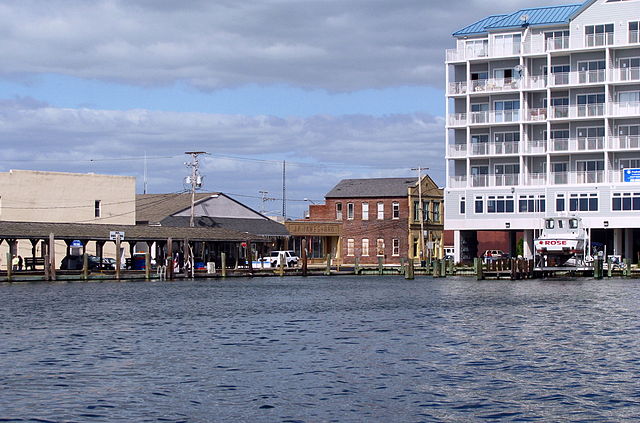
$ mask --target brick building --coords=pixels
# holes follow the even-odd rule
[[[310,206],[308,219],[286,223],[290,233],[299,239],[307,238],[310,259],[322,260],[329,253],[338,263],[353,264],[358,256],[360,264],[377,264],[379,257],[383,257],[386,264],[399,264],[402,258],[419,256],[420,235],[414,228],[420,212],[415,210],[420,201],[416,195],[418,183],[415,177],[399,178],[347,179],[338,183],[325,197],[325,204]],[[443,223],[433,226],[431,221],[427,221],[435,216],[440,219],[442,215],[442,192],[428,176],[422,177],[425,232],[430,228],[434,231],[434,239],[442,240],[441,232]],[[296,241],[296,247],[299,248],[300,243]],[[437,235],[435,229],[440,231]]]

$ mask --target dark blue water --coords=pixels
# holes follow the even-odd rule
[[[586,421],[640,421],[640,285],[637,280],[486,282],[451,278],[435,280],[428,278],[411,281],[390,277],[297,278],[161,283],[77,283],[0,285],[0,421],[107,422],[214,422],[347,422]]]

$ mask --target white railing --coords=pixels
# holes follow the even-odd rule
[[[522,80],[515,78],[490,78],[492,79],[475,80],[471,81],[471,92],[493,92],[518,90],[521,84],[520,81]]]
[[[547,84],[547,79],[546,75],[538,75],[534,76],[531,76],[526,79],[526,85],[525,83],[526,88],[531,89],[541,89],[546,88]]]
[[[486,47],[479,48],[478,46],[473,48],[447,49],[446,52],[446,61],[461,61],[469,59],[488,57],[488,48]]]
[[[640,149],[640,136],[634,135],[636,136],[617,136],[609,138],[609,149]]]
[[[521,49],[521,42],[516,42],[512,43],[506,43],[503,45],[494,45],[491,49],[491,56],[494,57],[512,56],[516,55],[520,55]]]
[[[472,143],[471,146],[471,155],[475,156],[482,155],[489,155],[490,153],[489,143],[484,142],[486,143]]]
[[[575,184],[587,184],[600,183],[604,182],[605,178],[605,171],[577,171],[575,172],[569,172],[570,183]]]
[[[617,102],[615,103],[610,103],[610,114],[617,117],[622,116],[632,116],[637,117],[640,113],[640,102]]]
[[[526,145],[526,152],[529,153],[545,153],[547,150],[547,140],[530,140]]]
[[[566,72],[558,72],[552,73],[549,79],[549,83],[551,86],[574,85],[586,84],[603,83],[606,81],[606,70],[601,69],[599,70],[578,71]]]
[[[580,117],[597,117],[604,116],[605,107],[605,103],[595,103],[591,104],[584,104],[568,106],[551,106],[551,119],[577,118]]]
[[[566,36],[561,37],[548,38],[546,41],[546,50],[549,51],[563,50],[569,48],[569,43],[570,37]]]
[[[563,185],[568,183],[568,172],[551,172],[551,183],[555,185]]]
[[[582,151],[590,151],[603,150],[605,145],[605,137],[585,137],[583,138],[572,139],[571,142],[572,152],[573,150]]]
[[[471,175],[471,186],[474,187],[485,187],[489,186],[489,175],[485,174],[481,175]]]
[[[492,155],[498,155],[519,154],[519,142],[493,142],[489,143],[471,143],[471,155],[475,156]]]
[[[528,39],[524,42],[523,50],[524,54],[533,54],[544,53],[544,44],[538,39],[530,39],[532,38]]]
[[[531,108],[533,109],[528,109],[527,112],[526,117],[527,121],[545,121],[547,118],[547,109],[545,108]]]
[[[562,151],[569,151],[569,139],[561,138],[556,138],[554,139],[550,139],[549,142],[549,151],[555,152]]]
[[[451,176],[449,179],[449,186],[447,187],[454,188],[465,188],[467,185],[467,177],[465,176]]]
[[[512,186],[519,185],[519,174],[496,174],[498,175],[494,175],[495,186]]]
[[[528,176],[527,185],[537,186],[546,185],[547,177],[546,173],[530,173]]]
[[[463,157],[466,155],[467,149],[467,145],[465,144],[452,144],[454,145],[449,145],[449,157]]]
[[[467,90],[467,83],[465,82],[450,82],[449,85],[449,91],[448,91],[450,95],[466,94]]]
[[[520,109],[516,110],[509,110],[491,111],[475,112],[471,112],[470,117],[470,124],[502,123],[519,122],[520,118]]]
[[[591,34],[585,35],[585,47],[592,47],[609,45],[613,44],[614,40],[614,32],[609,32],[607,33],[595,34]]]
[[[608,180],[609,183],[619,183],[624,182],[626,183],[625,184],[630,183],[634,183],[632,182],[638,183],[638,181],[634,178],[627,182],[624,179],[624,169],[619,169],[621,170],[615,170],[609,171]]]
[[[454,114],[450,114],[448,118],[448,122],[450,126],[463,126],[467,124],[467,114],[465,113],[452,113]]]
[[[638,81],[640,81],[640,67],[632,67],[630,68],[615,68],[611,69],[611,78],[613,82]]]

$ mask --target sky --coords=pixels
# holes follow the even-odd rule
[[[94,0],[0,0],[0,171],[23,169],[128,175],[136,176],[138,192],[157,193],[178,192],[185,189],[183,178],[188,175],[186,151],[206,151],[200,162],[205,191],[223,191],[254,208],[272,214],[282,214],[283,161],[285,170],[287,218],[301,218],[310,202],[320,203],[325,193],[343,178],[417,176],[410,168],[423,167],[437,183],[444,186],[444,50],[455,45],[450,33],[490,14],[511,12],[521,8],[568,3],[556,0],[450,1],[412,0]],[[267,191],[270,199],[262,204],[259,191]]]

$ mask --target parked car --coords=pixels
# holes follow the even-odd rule
[[[281,258],[285,257],[285,266],[290,267],[296,266],[299,262],[299,258],[293,250],[284,250],[280,251],[272,251],[268,257],[260,259],[266,263],[268,263],[272,267],[276,267],[280,266],[280,262]]]
[[[69,255],[64,257],[61,263],[60,270],[82,270],[83,266],[83,255]],[[90,255],[88,257],[88,266],[89,270],[98,270],[102,269],[111,270],[115,269],[115,265],[116,264],[111,264],[110,260],[114,260],[115,263],[114,259],[103,258],[102,265],[101,267],[100,263],[100,259],[98,256]]]
[[[501,250],[486,250],[482,257],[485,263],[505,258],[508,256]]]

